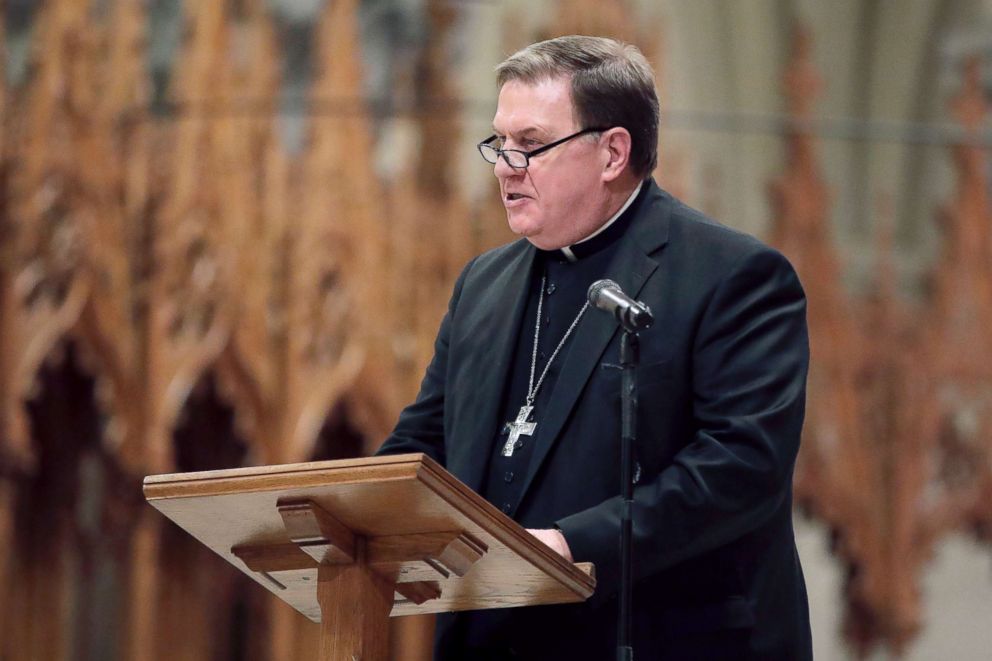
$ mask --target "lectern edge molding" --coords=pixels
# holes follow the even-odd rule
[[[320,659],[383,659],[388,615],[519,606],[581,601],[591,596],[596,584],[590,563],[570,564],[426,455],[402,455],[147,476],[144,481],[145,495],[150,504],[243,572],[314,621],[322,621]]]

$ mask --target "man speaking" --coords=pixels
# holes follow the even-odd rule
[[[781,255],[755,239],[715,223],[662,191],[651,178],[657,159],[658,103],[650,67],[637,48],[609,39],[571,35],[535,44],[511,56],[497,68],[498,100],[492,135],[477,146],[494,170],[511,229],[523,239],[475,257],[458,277],[417,400],[404,411],[379,453],[425,452],[567,559],[596,564],[597,593],[582,604],[448,614],[438,617],[436,659],[612,659],[615,653],[620,565],[620,373],[606,364],[616,361],[620,336],[616,321],[586,304],[589,284],[607,278],[652,310],[656,323],[640,335],[639,404],[633,508],[633,648],[637,659],[811,659],[807,600],[792,527],[791,479],[803,421],[808,351],[804,292],[791,266]]]

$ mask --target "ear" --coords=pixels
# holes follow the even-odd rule
[[[603,182],[611,182],[619,178],[629,163],[632,143],[631,135],[625,128],[615,127],[604,132],[601,138],[605,151],[606,160],[602,174]]]

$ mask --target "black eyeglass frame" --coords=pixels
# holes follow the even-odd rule
[[[495,165],[502,156],[507,165],[516,170],[524,170],[529,167],[530,159],[579,136],[587,134],[608,131],[611,127],[595,127],[584,129],[530,151],[515,149],[501,149],[488,144],[497,138],[495,134],[477,144],[477,148],[485,161]],[[521,166],[513,165],[504,154],[510,152],[521,154],[525,160],[525,164]],[[491,161],[487,158],[485,148],[489,149],[496,153],[495,159]]]

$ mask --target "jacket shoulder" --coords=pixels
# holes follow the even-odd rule
[[[477,283],[489,283],[509,266],[524,257],[528,251],[533,249],[527,239],[519,239],[509,243],[493,248],[482,253],[473,258],[466,266],[463,273],[467,286]]]
[[[671,241],[679,246],[689,259],[705,263],[713,267],[722,267],[729,269],[742,261],[759,256],[788,264],[788,260],[778,250],[752,235],[721,223],[665,193],[670,204],[668,217],[669,221],[669,236]]]

